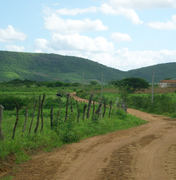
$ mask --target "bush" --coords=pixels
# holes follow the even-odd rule
[[[127,119],[127,113],[122,109],[117,109],[116,114],[120,120],[121,118],[123,121],[126,117]]]
[[[3,105],[5,110],[13,110],[16,106],[15,102],[17,102],[17,105],[18,103],[20,109],[27,104],[28,100],[26,97],[26,99],[18,97],[10,96],[4,96],[6,97],[1,96],[0,99],[0,104]]]

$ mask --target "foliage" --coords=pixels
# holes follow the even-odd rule
[[[136,77],[140,78],[141,77],[145,79],[146,81],[151,82],[152,82],[153,70],[154,67],[154,73],[155,71],[154,78],[154,82],[157,83],[167,77],[166,76],[166,75],[172,79],[176,79],[176,70],[175,72],[176,66],[176,62],[170,62],[172,63],[157,64],[157,65],[145,67],[141,68],[128,71],[128,75],[130,75],[127,77]]]
[[[152,103],[151,99],[151,95],[139,95],[131,96],[129,99],[128,103],[129,107],[131,107],[144,110],[144,111],[157,114],[161,114],[173,116],[174,113],[175,115],[176,98],[174,98],[174,94],[171,95],[166,93],[167,94],[155,94],[154,97],[154,102]]]
[[[121,88],[124,87],[125,87],[125,88],[128,92],[129,93],[133,93],[140,90],[147,88],[149,88],[149,83],[145,80],[141,78],[137,78],[132,77],[123,79],[122,80],[117,82],[117,87]]]
[[[90,83],[89,81],[90,85],[94,86],[98,85],[98,82],[96,81],[90,81]]]
[[[0,71],[0,82],[4,82],[15,79],[22,79],[20,80],[28,79],[39,82],[44,81],[51,81],[49,82],[58,81],[72,83],[77,82],[82,84],[83,74],[84,72],[84,83],[88,84],[90,80],[94,79],[98,81],[102,81],[101,80],[102,71],[104,74],[104,82],[107,82],[111,80],[115,80],[118,75],[119,80],[120,79],[127,77],[127,73],[113,68],[107,67],[96,62],[86,59],[78,57],[69,56],[65,56],[53,54],[37,53],[26,53],[18,52],[0,51],[0,64],[1,62]]]
[[[13,84],[7,83],[3,84],[3,87],[0,87],[0,103],[5,107],[3,113],[2,128],[4,136],[4,142],[0,141],[0,159],[8,159],[8,156],[11,155],[15,156],[15,162],[20,163],[26,161],[30,159],[30,154],[32,154],[39,150],[49,151],[62,145],[68,143],[76,142],[82,139],[96,135],[104,134],[118,130],[128,128],[145,123],[145,121],[127,114],[120,110],[112,109],[112,114],[110,119],[107,112],[104,117],[100,121],[98,115],[93,115],[92,108],[90,112],[90,118],[85,118],[83,122],[82,117],[84,109],[84,105],[87,103],[79,103],[79,109],[80,115],[79,124],[77,121],[77,103],[71,99],[69,101],[68,117],[66,122],[64,122],[66,109],[66,94],[73,91],[71,89],[77,87],[79,93],[85,95],[89,99],[90,95],[87,91],[81,90],[80,91],[79,86],[68,87],[47,87],[46,82],[41,86],[37,86],[34,81],[30,87],[23,86],[24,81],[19,79],[14,81],[20,83],[14,83],[13,89],[11,86]],[[44,123],[43,130],[44,131],[40,132],[41,124],[41,120],[39,124],[39,129],[37,133],[33,133],[37,123],[37,106],[33,121],[32,128],[29,135],[29,129],[32,118],[34,106],[36,99],[38,102],[38,95],[46,94],[45,101],[43,107],[43,117]],[[14,140],[12,138],[13,130],[16,119],[16,109],[14,109],[16,106],[14,102],[15,101],[20,105],[19,117]],[[28,119],[26,125],[26,129],[24,133],[21,132],[24,126],[25,114],[26,106],[28,109]],[[61,110],[58,118],[57,116],[60,105],[60,99],[56,95],[57,91],[63,95],[61,99]],[[109,94],[110,100],[107,96],[103,96],[103,100],[108,104],[111,99],[114,102],[113,98]],[[53,125],[51,128],[51,123],[50,119],[51,115],[51,105],[53,108]],[[73,113],[70,109],[71,100],[73,107]],[[101,94],[97,94],[99,95],[95,98],[98,102]],[[109,112],[109,106],[107,106],[106,111]],[[95,104],[95,109],[97,109],[98,104]],[[91,86],[85,86],[86,90]]]
[[[11,95],[5,96],[0,95],[0,104],[1,104],[3,105],[5,110],[13,110],[16,106],[15,102],[17,103],[20,109],[24,106],[28,106],[26,105],[34,101],[34,98],[30,98],[26,97],[27,98],[16,97]]]
[[[127,113],[122,109],[117,109],[116,114],[119,119],[124,120],[127,118]]]
[[[171,78],[169,76],[168,78],[164,78],[164,80],[171,80]]]

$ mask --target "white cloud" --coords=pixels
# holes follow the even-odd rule
[[[176,62],[175,58],[176,56],[176,50],[172,51],[167,50],[153,51],[152,50],[148,51],[131,51],[127,48],[123,48],[115,51],[113,44],[111,42],[107,42],[103,37],[98,37],[93,39],[88,37],[77,34],[69,35],[63,35],[55,33],[50,41],[43,39],[36,39],[36,52],[44,52],[60,54],[65,55],[69,55],[86,58],[113,68],[118,69],[125,71],[142,67],[144,67],[161,63]]]
[[[156,29],[172,30],[176,29],[176,24],[175,24],[172,22],[169,21],[165,23],[163,22],[151,22],[147,24],[149,27]]]
[[[116,32],[117,33],[112,33],[111,36],[112,39],[118,42],[127,41],[132,41],[131,37],[127,34],[120,33]]]
[[[116,68],[124,70],[136,69],[137,68],[144,67],[161,63],[174,62],[176,62],[175,58],[176,54],[176,50],[172,51],[167,50],[153,51],[131,51],[127,49],[129,48],[123,48],[121,49],[116,51],[112,56],[113,58],[108,62],[110,62],[109,65],[111,67],[115,66]]]
[[[66,35],[62,35],[57,33],[53,33],[52,39],[49,41],[48,41],[44,39],[38,39],[35,41],[36,49],[38,50],[45,51],[49,52],[49,50],[53,52],[64,51],[75,51],[90,52],[94,53],[95,52],[113,52],[114,50],[114,48],[113,43],[109,42],[103,37],[99,37],[93,38],[95,39],[86,36],[82,36],[78,34]]]
[[[63,19],[57,15],[55,14],[50,15],[52,16],[46,17],[45,18],[45,28],[49,30],[58,32],[62,34],[72,34],[84,31],[99,31],[108,30],[108,27],[103,25],[103,24],[99,19],[92,21],[88,19],[81,20],[77,20],[67,19],[68,20]]]
[[[117,7],[129,8],[136,9],[140,9],[153,8],[157,7],[158,8],[163,8],[176,7],[176,1],[174,0],[109,0],[110,5]]]
[[[100,8],[98,9],[105,14],[116,15],[118,14],[115,9],[111,6],[107,4],[102,4]]]
[[[8,51],[12,51],[23,52],[25,49],[26,48],[22,46],[10,45],[6,45],[5,47]]]
[[[71,10],[65,8],[63,9],[59,9],[55,11],[57,14],[62,15],[76,15],[86,13],[94,13],[98,10],[97,9],[96,7],[89,7],[91,8],[81,9],[77,8],[73,9],[69,9]]]
[[[77,8],[71,9],[64,8],[55,10],[51,9],[48,7],[44,7],[43,12],[45,15],[51,15],[53,13],[59,15],[71,15],[73,16],[86,13],[93,13],[97,12],[98,8],[97,10],[97,7],[92,7],[84,9]]]
[[[151,22],[147,23],[148,26],[155,29],[171,30],[175,30],[176,28],[176,15],[173,15],[171,19],[171,21],[163,22],[158,21],[156,22]]]
[[[176,23],[176,15],[173,15],[172,18],[172,22],[175,23]]]
[[[27,37],[27,35],[23,34],[25,33],[20,32],[16,29],[12,28],[14,27],[10,25],[5,29],[0,29],[0,42],[7,42],[20,41],[24,41]]]
[[[121,15],[125,16],[128,20],[129,18],[133,23],[134,24],[141,24],[143,23],[139,18],[136,12],[132,9],[128,8],[124,8],[120,6],[111,6],[107,4],[102,4],[101,7],[100,9],[99,7],[100,11],[101,11],[106,14],[115,15]]]
[[[126,18],[130,19],[133,23],[134,24],[141,24],[144,22],[140,20],[137,14],[133,9],[119,8],[116,10],[118,11],[120,15],[124,15]]]

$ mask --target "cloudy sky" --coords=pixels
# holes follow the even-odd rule
[[[0,0],[0,50],[27,52],[31,52],[52,53],[64,55],[69,55],[87,58],[104,65],[125,71],[157,64],[171,62],[176,62],[176,0]]]

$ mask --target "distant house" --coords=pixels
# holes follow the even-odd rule
[[[159,82],[159,87],[163,88],[170,87],[176,87],[176,80],[163,80]]]

